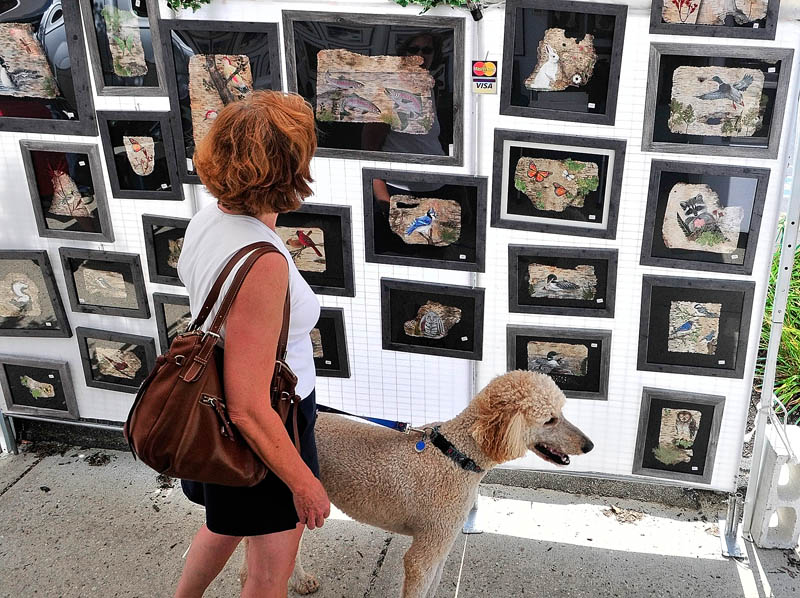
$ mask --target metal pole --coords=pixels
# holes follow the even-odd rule
[[[10,418],[0,411],[0,432],[2,435],[6,449],[9,453],[18,454],[18,449],[15,438],[14,432]]]
[[[756,416],[753,453],[742,524],[745,536],[751,540],[755,501],[760,481],[766,442],[766,426],[772,407],[778,352],[780,347],[784,320],[796,249],[800,219],[800,149],[797,144],[800,131],[797,126],[800,103],[800,98],[796,104],[798,111],[795,115],[795,140],[792,189],[784,227],[779,266],[775,289],[771,316],[770,333],[759,409]]]

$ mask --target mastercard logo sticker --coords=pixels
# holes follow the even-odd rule
[[[488,61],[484,62],[483,61],[473,62],[473,75],[479,77],[491,77],[495,75],[497,71],[497,67],[495,62]]]

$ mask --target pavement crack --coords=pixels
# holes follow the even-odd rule
[[[368,586],[362,598],[370,598],[379,574],[385,560],[390,545],[394,537],[390,536],[384,540],[384,544],[379,554],[377,562],[371,574]]]
[[[26,469],[18,476],[3,488],[0,491],[0,497],[6,493],[9,490],[26,475],[37,465],[43,460],[43,457],[39,457]]]

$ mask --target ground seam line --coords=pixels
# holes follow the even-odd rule
[[[388,552],[389,545],[391,544],[393,537],[389,536],[384,542],[384,546],[380,552],[378,560],[370,578],[367,588],[364,594],[363,598],[370,598],[372,591]]]
[[[461,559],[454,597],[454,598],[458,598],[458,597],[463,570],[468,539],[469,539],[468,533],[465,537],[465,541]]]
[[[16,478],[12,481],[4,488],[0,492],[0,496],[4,495],[10,489],[26,475],[37,465],[43,460],[43,456],[33,461],[35,462],[25,470]]]

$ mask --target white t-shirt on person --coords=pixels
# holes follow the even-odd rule
[[[298,270],[280,237],[260,220],[250,216],[226,214],[214,203],[200,210],[191,220],[186,231],[177,269],[179,277],[188,290],[192,317],[196,317],[219,274],[232,256],[241,248],[251,243],[265,241],[273,244],[285,257],[288,263],[290,302],[290,318],[287,347],[287,362],[298,378],[296,393],[301,397],[307,397],[314,388],[316,376],[310,332],[317,322],[320,314],[320,305],[315,295]],[[215,306],[201,329],[208,330],[239,265],[229,275]],[[225,327],[220,332],[224,343]]]

